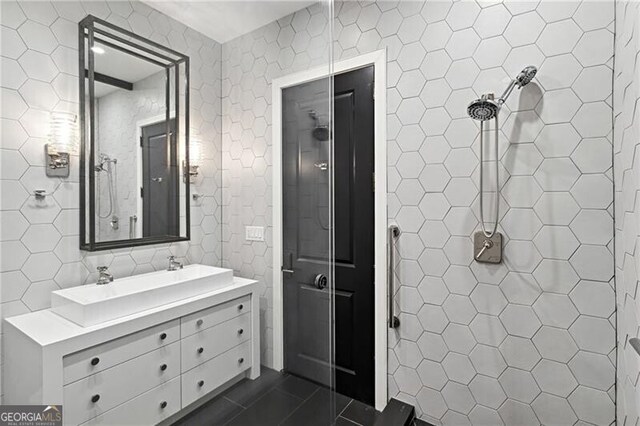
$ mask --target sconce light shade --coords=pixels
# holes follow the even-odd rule
[[[187,169],[186,164],[183,164],[184,170],[184,182],[195,183],[197,178],[199,174],[199,169],[201,162],[203,153],[202,152],[202,141],[199,135],[192,128],[189,144],[189,166]]]
[[[77,154],[79,145],[78,132],[78,122],[77,117],[75,114],[64,112],[52,112],[51,115],[50,122],[49,145],[58,152],[72,154]]]
[[[77,116],[73,114],[64,112],[52,112],[50,119],[49,143],[45,145],[45,156],[48,166],[46,169],[46,175],[50,177],[69,177],[70,155],[77,154],[79,143],[77,125]]]

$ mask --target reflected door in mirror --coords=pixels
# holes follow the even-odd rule
[[[143,185],[140,192],[143,209],[143,237],[154,237],[170,235],[177,235],[179,227],[179,204],[174,202],[179,192],[179,165],[177,148],[174,133],[175,120],[170,120],[169,129],[170,138],[167,137],[167,126],[165,122],[158,123],[143,127],[141,140]]]

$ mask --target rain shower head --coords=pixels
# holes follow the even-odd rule
[[[309,117],[313,119],[315,123],[315,127],[312,131],[312,136],[317,140],[321,142],[328,141],[330,136],[329,127],[328,125],[321,125],[319,121],[318,116],[315,110],[308,111]]]
[[[487,94],[489,95],[484,95],[479,99],[475,100],[468,105],[467,110],[468,115],[473,119],[480,121],[486,121],[494,118],[498,113],[500,109],[500,105],[493,99],[493,94]]]

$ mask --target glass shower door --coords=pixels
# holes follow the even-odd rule
[[[282,72],[281,77],[274,82],[274,125],[281,125],[274,134],[274,154],[281,163],[281,172],[274,179],[281,179],[281,200],[274,199],[274,209],[282,222],[280,239],[283,246],[274,255],[281,257],[280,268],[274,276],[277,287],[281,283],[282,311],[282,368],[286,373],[318,386],[307,402],[291,416],[301,424],[333,425],[337,414],[345,407],[336,405],[334,361],[334,300],[333,201],[332,129],[333,91],[330,37],[332,10],[332,1],[323,1],[293,14],[293,22],[309,19],[309,23],[325,22],[321,33],[313,37],[306,52],[296,55],[291,68]],[[296,64],[296,59],[309,57],[308,65]],[[297,38],[304,39],[306,34],[295,34],[293,44]],[[307,27],[303,32],[310,30],[317,32],[318,28]]]

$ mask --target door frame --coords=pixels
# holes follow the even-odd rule
[[[387,161],[386,118],[386,50],[383,49],[344,60],[335,62],[331,71],[325,66],[283,76],[272,81],[272,137],[273,187],[273,279],[273,368],[279,371],[284,368],[284,327],[283,278],[281,270],[283,263],[283,226],[282,149],[282,89],[334,75],[374,65],[374,183],[375,187],[374,202],[374,264],[375,268],[374,305],[374,358],[375,408],[381,411],[387,404],[387,304],[388,297],[387,268]]]

